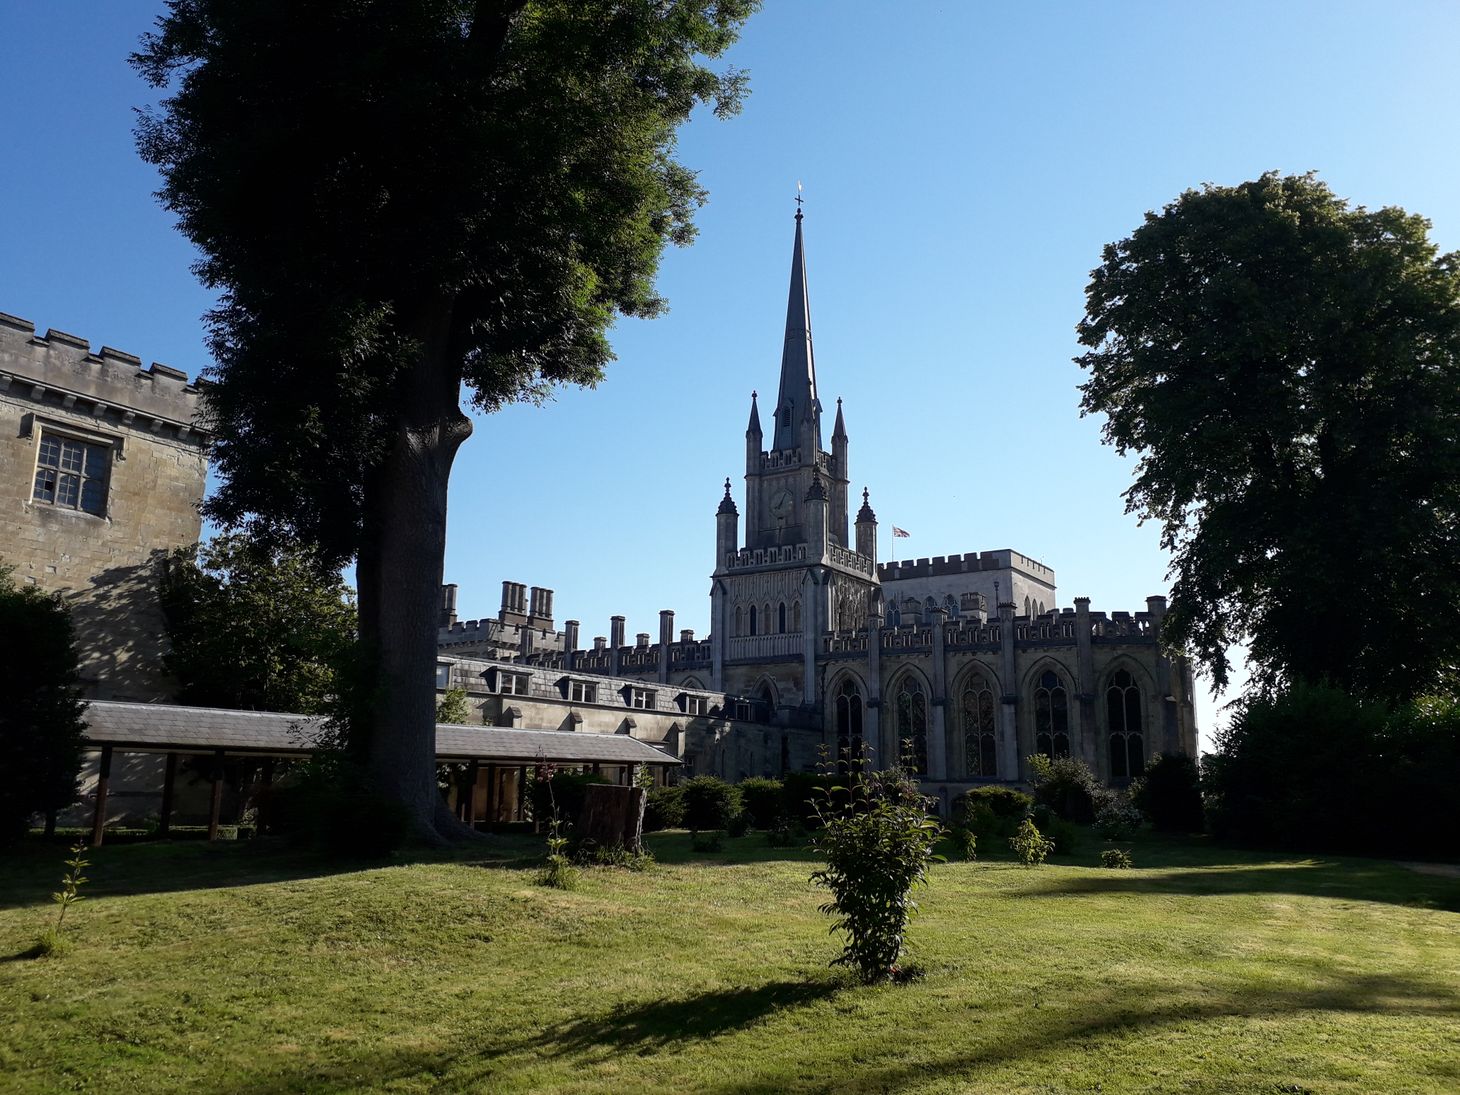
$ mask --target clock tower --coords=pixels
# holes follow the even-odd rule
[[[870,594],[877,584],[875,558],[858,553],[872,542],[859,522],[857,546],[848,539],[848,437],[839,399],[829,453],[822,448],[822,404],[818,394],[807,284],[802,211],[797,210],[779,386],[775,402],[764,409],[771,417],[770,445],[766,447],[758,393],[753,392],[746,438],[744,540],[738,543],[738,513],[728,483],[717,517],[717,556],[712,593],[712,648],[718,685],[734,691],[755,668],[736,674],[734,664],[789,656],[802,662],[794,698],[777,695],[779,707],[815,702],[815,660],[824,631],[865,628]]]

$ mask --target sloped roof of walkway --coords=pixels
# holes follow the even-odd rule
[[[85,712],[87,744],[135,751],[212,753],[218,750],[279,756],[304,756],[317,750],[323,735],[324,719],[318,716],[112,701],[92,701]],[[437,724],[437,759],[529,764],[539,760],[567,763],[651,764],[678,765],[678,759],[628,735]]]

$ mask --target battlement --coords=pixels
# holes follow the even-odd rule
[[[0,392],[24,396],[41,405],[54,404],[71,411],[79,409],[97,420],[203,442],[197,422],[201,390],[183,371],[154,362],[144,369],[140,357],[105,345],[93,352],[88,340],[53,328],[38,336],[33,322],[0,312]]]
[[[877,568],[879,578],[883,583],[902,580],[1006,569],[1017,571],[1052,585],[1056,576],[1053,569],[1012,549],[1000,549],[989,551],[880,563]]]

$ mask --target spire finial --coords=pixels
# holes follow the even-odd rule
[[[864,505],[869,503],[869,493],[868,489],[864,486],[863,495],[863,499]],[[727,480],[727,490],[728,488],[728,478]]]
[[[731,494],[731,481],[728,476],[725,481],[725,493],[728,498]]]
[[[802,191],[802,184],[799,179],[797,182],[797,194],[795,199],[797,208],[795,219],[799,222],[803,218],[802,206],[803,202]]]

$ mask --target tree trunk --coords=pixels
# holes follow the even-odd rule
[[[363,674],[371,693],[357,697],[351,733],[373,789],[404,804],[417,837],[436,843],[466,833],[443,803],[437,787],[435,738],[437,631],[445,545],[449,473],[458,447],[471,433],[471,423],[459,407],[460,373],[449,352],[450,305],[439,305],[415,328],[421,351],[401,379],[391,449],[381,465],[369,471],[365,484],[363,535],[357,566],[358,602],[362,647],[373,671]]]

